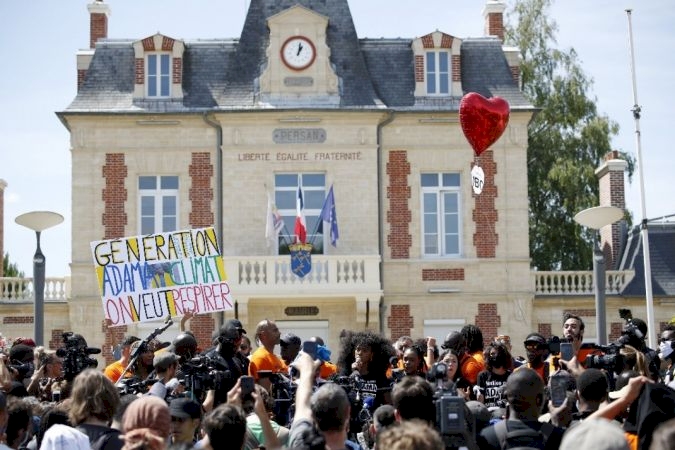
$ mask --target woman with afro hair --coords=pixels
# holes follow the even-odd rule
[[[340,375],[348,376],[357,381],[357,385],[364,400],[368,398],[374,398],[372,406],[373,410],[382,404],[389,403],[391,381],[387,375],[390,365],[391,358],[396,356],[396,351],[390,342],[382,336],[376,333],[364,331],[365,332],[345,332],[341,341],[341,349],[338,361],[338,370]]]

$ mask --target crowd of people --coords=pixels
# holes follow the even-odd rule
[[[639,319],[628,319],[620,339],[606,347],[583,343],[584,323],[580,317],[568,314],[562,320],[561,339],[532,332],[520,346],[504,335],[485,338],[480,328],[472,324],[448,333],[441,345],[433,338],[402,336],[393,341],[371,331],[342,331],[337,358],[319,335],[304,342],[292,333],[282,335],[274,320],[262,320],[250,336],[237,319],[229,319],[214,333],[211,348],[200,349],[196,338],[184,325],[190,314],[182,321],[180,334],[170,342],[161,342],[155,332],[147,338],[128,336],[119,344],[118,360],[103,368],[97,368],[85,339],[77,334],[64,335],[65,347],[55,352],[36,346],[32,339],[17,339],[0,357],[0,449],[104,449],[108,450],[221,449],[263,449],[398,450],[459,448],[478,449],[532,448],[545,449],[675,449],[675,324],[662,329],[658,350],[646,347],[647,324]]]

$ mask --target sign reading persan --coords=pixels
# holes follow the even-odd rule
[[[215,231],[212,227],[92,242],[91,246],[105,316],[115,326],[164,319],[167,315],[182,316],[185,312],[204,313],[233,309],[233,301]]]
[[[278,128],[273,130],[273,141],[277,144],[317,143],[324,143],[326,139],[326,130],[322,128]]]

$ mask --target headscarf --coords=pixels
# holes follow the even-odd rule
[[[169,408],[165,401],[157,397],[151,396],[146,396],[132,402],[127,409],[124,415],[123,425],[124,439],[125,443],[123,449],[130,450],[144,446],[153,450],[158,450],[166,448],[166,444],[171,428],[171,418]]]

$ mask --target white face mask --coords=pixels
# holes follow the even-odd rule
[[[659,345],[660,352],[662,357],[664,358],[668,358],[673,352],[672,343],[671,341],[664,341],[666,342],[661,342]]]

